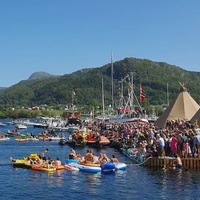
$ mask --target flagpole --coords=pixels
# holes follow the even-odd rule
[[[140,108],[141,112],[143,107],[143,102],[141,96],[141,94],[142,90],[141,92],[142,88],[141,84],[140,73],[139,76],[139,80],[140,94],[140,106],[141,104]]]

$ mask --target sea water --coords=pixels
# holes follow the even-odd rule
[[[114,154],[120,161],[127,164],[126,170],[120,170],[111,174],[102,174],[100,173],[94,174],[77,171],[70,171],[64,170],[53,173],[34,171],[30,169],[14,168],[9,159],[11,157],[20,159],[27,156],[32,153],[43,153],[47,147],[50,151],[45,155],[54,159],[59,157],[63,164],[67,158],[71,148],[67,146],[62,146],[57,143],[59,142],[47,141],[17,142],[12,137],[11,140],[7,142],[0,142],[0,197],[2,200],[11,199],[26,199],[30,200],[35,199],[49,200],[66,199],[92,199],[96,200],[101,199],[109,200],[142,199],[146,200],[159,199],[200,199],[200,170],[187,170],[189,171],[171,169],[165,170],[157,168],[148,168],[134,163],[119,152],[112,148],[97,150],[93,149],[97,156],[100,152],[105,153],[110,157]],[[43,130],[29,126],[27,131],[36,134]],[[78,153],[84,156],[88,147],[83,148],[85,149],[75,149]],[[5,127],[0,129],[0,131],[6,133],[6,131],[15,127],[8,125]]]

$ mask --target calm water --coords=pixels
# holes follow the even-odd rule
[[[45,142],[41,141],[22,143],[17,143],[12,139],[8,142],[0,142],[0,195],[1,199],[30,199],[30,200],[38,198],[45,200],[49,199],[54,200],[61,198],[68,199],[96,199],[94,200],[103,199],[108,200],[122,199],[174,199],[200,199],[200,170],[192,170],[186,171],[170,170],[164,171],[161,169],[151,169],[136,165],[128,159],[113,149],[100,150],[104,153],[107,153],[110,157],[113,153],[118,157],[121,162],[125,162],[128,168],[124,171],[119,171],[112,175],[94,174],[79,172],[64,171],[51,174],[44,172],[33,171],[29,169],[13,168],[13,167],[9,160],[10,157],[17,158],[27,157],[31,153],[42,153],[47,148],[49,148],[49,152],[45,155],[55,159],[58,156],[62,161],[64,163],[70,151],[70,147],[66,146],[61,146],[56,142]],[[29,127],[28,132],[38,133],[43,130]],[[5,128],[1,128],[0,131],[5,133],[8,129],[12,129],[12,126],[6,126]],[[81,150],[80,148],[77,152],[84,155],[87,148]],[[94,150],[97,155],[101,152]]]

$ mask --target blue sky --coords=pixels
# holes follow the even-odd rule
[[[101,0],[35,0],[31,1],[23,0],[0,0],[0,65],[1,69],[0,78],[0,87],[8,87],[19,82],[19,81],[28,79],[32,73],[42,71],[57,75],[62,75],[71,73],[80,69],[100,67],[111,62],[111,51],[113,51],[113,62],[118,61],[127,57],[131,57],[151,60],[175,65],[187,70],[200,72],[200,9],[200,0]]]

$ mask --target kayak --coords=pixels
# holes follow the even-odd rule
[[[56,170],[55,166],[54,168],[49,168],[37,165],[33,165],[32,168],[32,170],[38,171],[51,172],[55,172]]]

